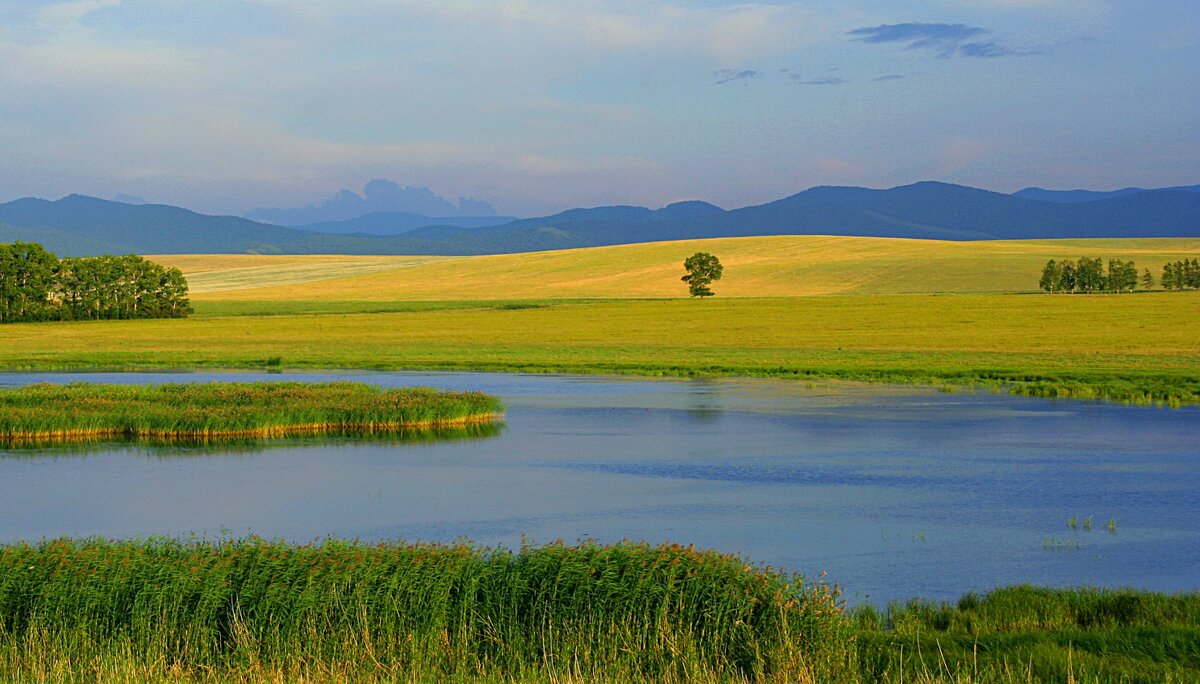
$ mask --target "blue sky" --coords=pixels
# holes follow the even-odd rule
[[[1200,183],[1200,4],[1194,0],[972,0],[786,2],[501,0],[495,2],[374,0],[88,0],[69,2],[0,1],[0,202],[28,195],[55,198],[73,191],[105,197],[126,193],[209,212],[240,213],[253,207],[303,205],[378,177],[489,201],[502,213],[529,215],[567,207],[622,203],[656,206],[682,199],[703,198],[729,208],[767,201],[819,184],[894,185],[930,178],[1010,192],[1030,184],[1054,188],[1176,185]]]

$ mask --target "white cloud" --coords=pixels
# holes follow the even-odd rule
[[[53,30],[67,28],[78,24],[84,17],[98,10],[111,7],[116,7],[121,4],[121,0],[75,0],[77,1],[55,3],[40,9],[34,14],[35,22],[40,28]]]

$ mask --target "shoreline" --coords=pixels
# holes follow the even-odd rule
[[[311,373],[348,373],[369,372],[392,373],[489,373],[596,377],[773,379],[795,381],[827,381],[921,387],[944,392],[973,391],[979,389],[1003,391],[1015,396],[1107,402],[1161,408],[1175,408],[1200,405],[1200,376],[1157,372],[1121,374],[1052,373],[986,370],[975,373],[956,371],[941,373],[916,369],[869,369],[753,368],[718,365],[704,366],[654,366],[634,364],[566,364],[482,363],[478,364],[434,363],[419,366],[382,364],[367,366],[332,366],[294,362],[285,368],[250,364],[191,364],[142,362],[137,364],[34,364],[24,365],[0,364],[0,373],[221,373],[264,372],[283,376],[288,372]]]

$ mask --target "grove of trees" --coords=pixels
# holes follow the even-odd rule
[[[1164,289],[1200,289],[1200,260],[1196,259],[1186,260],[1187,259],[1165,264],[1162,273],[1161,284]]]
[[[162,318],[184,317],[192,311],[188,297],[188,284],[179,269],[165,267],[135,255],[68,258],[59,259],[38,244],[19,242],[0,245],[0,323],[28,321],[105,319]]]
[[[1139,284],[1139,274],[1133,261],[1123,261],[1119,259],[1108,259],[1106,272],[1104,263],[1099,257],[1093,258],[1082,257],[1077,261],[1066,260],[1059,262],[1052,259],[1045,266],[1039,284],[1042,290],[1053,293],[1076,292],[1131,292],[1137,289]],[[1146,281],[1143,275],[1142,282]]]

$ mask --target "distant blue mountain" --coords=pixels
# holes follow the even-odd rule
[[[291,243],[304,238],[310,233],[229,216],[209,216],[172,206],[151,204],[137,205],[111,201],[80,195],[70,195],[57,201],[29,198],[20,199],[0,205],[0,241],[22,240],[39,242],[58,254],[77,256],[104,253],[241,253],[261,248],[266,251],[280,251],[279,245]]]
[[[397,183],[386,179],[375,179],[365,184],[361,194],[345,189],[318,203],[296,208],[256,208],[244,216],[253,220],[289,226],[346,221],[372,213],[399,212],[431,216],[475,217],[496,215],[494,208],[486,202],[472,198],[461,197],[454,203],[438,195],[426,187],[401,186]]]
[[[431,217],[408,212],[375,212],[349,220],[317,223],[295,226],[299,229],[330,234],[356,234],[386,236],[391,235],[398,235],[429,226],[445,226],[461,228],[475,228],[499,225],[514,221],[516,217],[496,216],[462,217]]]
[[[389,212],[299,229],[267,224],[229,216],[208,216],[165,205],[132,205],[73,195],[54,202],[27,198],[0,205],[0,243],[16,240],[38,241],[62,255],[112,253],[280,253],[464,255],[506,253],[697,238],[798,234],[847,235],[959,240],[1104,237],[1200,237],[1200,193],[1194,188],[1118,192],[1086,202],[1048,201],[929,181],[883,190],[854,187],[816,187],[773,202],[728,211],[702,201],[682,202],[655,210],[630,205],[575,209],[546,217],[512,220],[497,217],[457,217],[450,219]],[[395,231],[399,234],[383,235],[371,232]]]
[[[1049,190],[1036,187],[1029,187],[1016,192],[1013,196],[1028,199],[1061,203],[1078,203],[1089,202],[1121,196],[1140,193],[1149,191],[1147,189],[1132,187],[1111,191],[1069,190],[1065,191]],[[1168,188],[1160,188],[1164,190],[1174,190],[1190,192],[1200,192],[1200,184],[1190,186],[1179,186]]]

